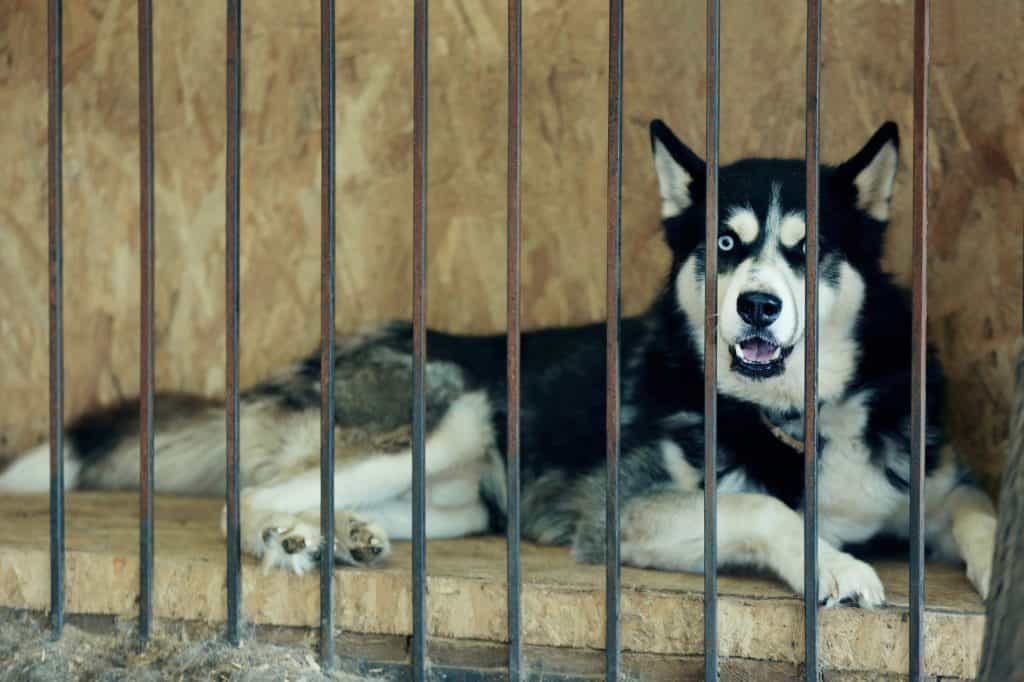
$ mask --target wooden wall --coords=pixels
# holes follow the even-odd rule
[[[1020,1],[934,2],[931,153],[930,331],[952,378],[950,413],[955,437],[989,483],[998,472],[1006,445],[1011,386],[1011,341],[1020,328],[1024,80],[1024,4]],[[136,5],[128,0],[67,0],[65,23],[65,266],[67,409],[70,415],[133,393],[138,387],[138,191]],[[319,212],[319,3],[246,0],[244,25],[241,377],[250,384],[315,345],[318,336]],[[158,386],[217,395],[224,385],[224,3],[162,0],[156,4],[156,313]],[[534,326],[599,319],[603,313],[607,3],[528,0],[524,15],[523,292],[525,323]],[[501,330],[504,322],[505,14],[498,0],[436,0],[431,7],[429,322],[452,331]],[[410,313],[411,249],[411,3],[402,0],[338,3],[338,323],[343,330]],[[0,197],[0,390],[0,456],[43,439],[47,423],[46,132],[45,3],[35,0],[0,0]],[[704,97],[704,3],[646,0],[627,3],[625,45],[624,303],[628,313],[642,310],[660,284],[667,255],[658,230],[658,202],[645,129],[650,117],[664,117],[695,149],[703,149]],[[803,154],[804,11],[792,0],[726,0],[723,4],[722,161],[746,154]],[[824,3],[823,156],[833,162],[853,153],[887,117],[899,121],[909,151],[912,83],[912,3],[908,0],[834,0]],[[909,271],[909,154],[903,155],[888,259],[892,270],[905,282]]]

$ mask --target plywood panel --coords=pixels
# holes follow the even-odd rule
[[[949,410],[955,438],[989,481],[998,471],[1007,436],[1012,339],[1021,320],[1021,177],[1024,166],[1022,2],[935,3],[932,83],[931,332],[954,383]],[[137,118],[135,4],[126,0],[66,2],[65,121],[67,404],[70,415],[137,390]],[[250,384],[314,345],[318,336],[319,97],[318,2],[247,1],[244,18],[242,269],[242,378]],[[156,4],[157,378],[159,387],[217,394],[223,387],[224,19],[222,4],[165,0]],[[603,315],[604,193],[607,22],[604,2],[525,2],[523,245],[524,320],[531,326],[598,319]],[[430,258],[429,322],[458,331],[500,330],[504,320],[505,16],[500,2],[440,0],[431,11]],[[338,6],[338,322],[344,330],[411,312],[411,18],[409,2],[381,0]],[[0,413],[0,452],[10,454],[43,438],[46,422],[45,4],[32,0],[0,0],[0,163],[0,272],[0,385],[6,399]],[[641,311],[660,285],[668,255],[660,240],[655,183],[649,160],[646,122],[662,116],[695,148],[703,147],[704,40],[702,3],[647,0],[627,4],[623,299],[627,312]],[[802,154],[804,14],[798,2],[727,0],[724,4],[722,160],[749,154]],[[909,142],[911,109],[911,3],[906,0],[838,0],[824,4],[823,155],[832,162],[854,151],[885,118],[896,118]],[[891,269],[904,281],[909,271],[909,157],[902,161],[889,254]]]
[[[74,493],[68,497],[67,555],[67,608],[70,613],[135,615],[138,585],[138,507],[136,494]],[[217,622],[225,620],[225,556],[218,521],[222,502],[169,496],[156,498],[154,612],[158,619]],[[428,598],[427,631],[430,636],[458,640],[507,642],[505,539],[494,537],[429,542],[427,550]],[[525,644],[600,650],[604,644],[604,567],[575,563],[567,548],[523,544],[523,640]],[[664,655],[700,655],[703,651],[703,578],[698,574],[622,568],[622,647],[626,651]],[[776,580],[764,577],[724,575],[718,579],[720,656],[799,664],[803,656],[803,602]],[[819,636],[823,668],[898,673],[907,671],[907,564],[889,561],[875,564],[886,591],[887,605],[878,609],[836,608],[822,610]],[[980,658],[985,608],[960,568],[930,563],[927,568],[925,673],[958,678],[973,678]],[[411,543],[399,542],[381,566],[369,569],[341,568],[335,572],[336,621],[345,632],[408,636],[411,631]],[[0,498],[0,608],[44,610],[48,602],[45,537],[49,514],[45,495]],[[266,575],[246,556],[242,571],[244,621],[260,625],[311,626],[319,622],[316,572],[299,577],[276,570]]]

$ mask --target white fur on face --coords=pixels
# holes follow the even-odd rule
[[[794,212],[785,214],[781,222],[779,232],[779,238],[782,245],[787,248],[793,248],[805,237],[806,231],[805,219],[803,213]]]
[[[729,211],[726,225],[735,232],[741,241],[746,244],[752,243],[757,239],[760,229],[759,221],[754,211],[748,208],[734,208]]]
[[[803,406],[804,370],[804,279],[783,266],[775,267],[770,282],[781,282],[792,292],[783,307],[791,307],[791,317],[779,316],[783,325],[796,325],[788,343],[794,347],[786,361],[784,374],[766,379],[755,380],[729,370],[731,363],[729,348],[733,340],[728,334],[735,333],[737,314],[734,282],[743,265],[739,269],[719,276],[719,337],[717,347],[719,372],[718,377],[719,390],[734,397],[779,409],[799,409]],[[860,353],[853,331],[863,303],[865,284],[859,273],[846,262],[839,267],[838,283],[833,285],[821,279],[819,291],[819,395],[822,400],[837,399],[853,375]],[[685,260],[676,278],[675,289],[677,304],[687,317],[698,355],[703,358],[704,278],[698,271],[696,255]]]
[[[767,329],[781,347],[791,346],[802,336],[803,328],[802,302],[804,285],[802,276],[798,277],[775,248],[769,248],[757,258],[744,261],[732,272],[719,277],[719,326],[721,339],[727,344],[734,345],[750,334],[749,326],[740,316],[738,309],[738,300],[743,293],[754,292],[773,294],[782,301],[780,315]]]
[[[692,204],[689,189],[692,178],[672,157],[670,153],[659,140],[654,140],[654,159],[660,194],[662,198],[662,218],[665,219],[677,216]]]
[[[742,262],[739,267],[719,279],[720,295],[719,321],[722,339],[729,345],[737,343],[750,334],[750,327],[739,315],[737,303],[740,297],[747,293],[763,293],[777,296],[782,303],[779,317],[766,329],[781,347],[790,347],[802,336],[803,324],[802,316],[803,278],[796,275],[781,252],[783,235],[793,237],[794,223],[800,219],[797,214],[784,214],[781,205],[779,184],[771,187],[771,196],[763,227],[757,225],[757,216],[748,208],[730,210],[730,218],[745,224],[753,223],[754,229],[751,241],[762,231],[763,240],[756,256]]]

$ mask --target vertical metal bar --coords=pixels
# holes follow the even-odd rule
[[[333,613],[334,591],[334,449],[335,393],[335,230],[336,126],[335,15],[334,0],[321,0],[321,299],[321,532],[323,543],[320,559],[320,649],[321,667],[328,671],[334,666],[334,622]]]
[[[139,644],[141,648],[148,642],[152,627],[153,593],[153,482],[154,471],[153,458],[154,436],[153,414],[154,384],[153,332],[154,326],[154,198],[153,64],[152,0],[138,0],[140,156],[140,395],[139,399],[140,423],[140,531]]]
[[[64,400],[63,321],[62,174],[62,0],[50,0],[48,7],[48,179],[49,235],[48,267],[49,271],[49,348],[50,434],[50,535],[51,623],[53,639],[59,639],[62,634],[64,619],[64,576],[65,572],[64,539],[64,485],[63,462],[64,441],[63,424]]]
[[[821,5],[819,0],[807,0],[806,51],[806,139],[805,144],[806,166],[806,254],[805,301],[806,319],[804,397],[804,434],[805,462],[804,523],[805,677],[810,682],[819,680],[818,643],[818,543],[818,521],[816,471],[816,452],[818,432],[818,329],[819,200],[820,148],[819,134],[820,92]]]
[[[520,270],[521,235],[520,230],[520,180],[522,55],[521,50],[522,17],[520,0],[508,0],[508,57],[507,206],[507,393],[508,413],[506,454],[507,464],[507,587],[508,591],[507,622],[509,640],[508,659],[508,675],[510,681],[520,679],[522,656],[521,626],[520,503],[520,344],[521,337]]]
[[[239,229],[241,92],[241,0],[227,0],[227,107],[226,233],[226,448],[227,560],[227,635],[230,642],[236,645],[240,640],[241,582],[239,509],[239,384],[238,348],[239,344]]]
[[[706,65],[707,75],[706,142],[706,191],[704,363],[705,394],[704,399],[705,474],[704,505],[704,637],[705,681],[718,680],[717,616],[717,330],[718,224],[719,216],[718,193],[719,143],[720,41],[720,8],[718,0],[707,0],[706,10],[707,28]]]
[[[913,206],[913,282],[911,437],[910,560],[909,608],[910,612],[909,672],[911,681],[921,680],[923,672],[924,606],[924,520],[923,499],[926,432],[926,343],[927,307],[927,168],[928,112],[929,28],[930,0],[915,0],[914,21],[914,69]]]
[[[606,680],[617,681],[620,673],[620,581],[619,485],[620,421],[621,241],[623,53],[623,0],[609,0],[608,135],[606,319],[606,436],[607,440],[606,575]]]
[[[427,227],[428,135],[428,0],[415,0],[414,13],[414,153],[413,261],[413,478],[412,517],[413,545],[412,557],[413,583],[413,676],[416,681],[426,680],[426,587],[425,564],[426,560],[425,517],[425,366],[427,354],[426,340],[426,231]]]

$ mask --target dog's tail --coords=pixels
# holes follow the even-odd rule
[[[19,455],[0,475],[0,494],[36,494],[49,492],[51,479],[50,468],[50,444],[45,442]],[[83,463],[70,439],[65,439],[63,450],[64,464],[63,471],[64,491],[76,489]]]
[[[66,426],[63,449],[64,489],[70,491],[81,487],[124,490],[136,489],[139,477],[138,445],[140,424],[138,399],[130,399],[94,409],[74,419]],[[184,394],[166,393],[154,397],[153,415],[160,414],[159,433],[176,432],[188,436],[191,429],[212,419],[219,424],[223,424],[223,410],[217,411],[218,403],[201,397]],[[19,455],[0,475],[0,493],[38,494],[50,490],[50,443],[43,443]],[[184,471],[199,475],[184,461],[180,466]],[[194,443],[185,442],[185,449],[197,450]]]

